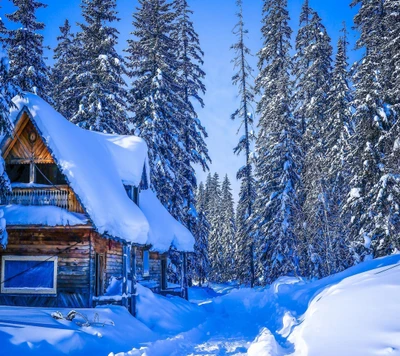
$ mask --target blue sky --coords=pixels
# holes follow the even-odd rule
[[[204,69],[207,75],[205,82],[207,89],[204,99],[206,107],[198,110],[199,117],[209,133],[207,142],[213,163],[210,167],[212,172],[217,171],[221,177],[227,173],[232,181],[235,199],[239,191],[239,184],[236,180],[236,172],[244,163],[244,157],[234,155],[233,150],[238,140],[237,131],[240,122],[232,122],[230,116],[235,110],[238,104],[237,89],[231,85],[231,79],[233,72],[231,61],[234,53],[229,48],[235,40],[232,29],[236,22],[236,14],[235,0],[188,0],[194,12],[193,22],[200,37],[202,47],[205,53],[205,59]],[[45,38],[45,44],[51,48],[55,47],[60,25],[68,18],[72,24],[81,21],[80,0],[40,0],[49,6],[38,11],[38,19],[46,23],[46,28],[42,32]],[[352,20],[356,10],[349,7],[350,0],[310,0],[310,4],[321,16],[335,47],[343,21],[347,22],[351,35],[349,40],[353,48],[357,34],[351,30]],[[245,21],[249,32],[247,43],[254,55],[260,50],[262,41],[260,32],[262,13],[262,0],[243,0]],[[118,48],[121,54],[132,31],[132,14],[137,8],[137,0],[117,0],[119,14],[121,21],[115,25],[121,33]],[[291,38],[294,38],[298,27],[298,19],[303,0],[288,0],[291,19],[291,26],[294,32]],[[5,19],[4,13],[11,13],[14,9],[10,0],[0,0],[1,8],[0,16]],[[349,54],[351,63],[357,59],[358,54],[354,52]],[[48,57],[48,63],[52,64],[52,50],[45,52]],[[199,170],[198,175],[199,181],[204,180],[207,175]],[[257,59],[255,55],[251,60],[257,75],[256,67]]]

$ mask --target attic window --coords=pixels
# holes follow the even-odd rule
[[[49,185],[50,183],[56,185],[61,185],[66,184],[66,181],[64,177],[58,168],[56,164],[36,164],[36,179],[35,183]]]
[[[30,164],[7,164],[6,167],[6,171],[9,178],[12,183],[29,183],[30,181]]]

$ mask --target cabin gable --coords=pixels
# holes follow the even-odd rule
[[[4,152],[3,157],[6,163],[11,164],[29,164],[33,158],[34,163],[49,164],[54,164],[55,162],[36,128],[29,117],[26,112],[23,112],[20,120],[15,130],[14,129],[15,134],[13,138],[8,138],[1,149]]]
[[[78,198],[72,189],[68,184],[64,175],[60,170],[50,151],[41,136],[28,114],[24,109],[20,115],[15,127],[13,136],[5,138],[1,145],[7,173],[12,185],[12,191],[3,199],[2,204],[35,205],[51,205],[59,207],[75,213],[86,213]]]

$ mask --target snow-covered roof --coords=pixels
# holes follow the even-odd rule
[[[151,191],[142,191],[140,202],[143,206],[142,210],[128,197],[123,184],[139,186],[147,158],[147,145],[140,137],[131,136],[109,135],[82,129],[71,123],[41,98],[31,93],[24,93],[23,97],[14,98],[15,107],[11,111],[11,119],[14,124],[18,121],[24,111],[28,114],[64,175],[99,233],[139,244],[151,244],[153,249],[159,251],[166,251],[173,242],[178,249],[185,251],[192,251],[194,243],[193,235],[170,215],[160,203]]]
[[[32,225],[61,226],[69,226],[86,225],[88,222],[88,218],[83,214],[70,212],[64,209],[54,206],[33,206],[13,205],[10,205],[2,207],[7,224],[12,225]]]

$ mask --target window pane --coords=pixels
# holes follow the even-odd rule
[[[56,164],[36,164],[36,183],[50,185],[50,181],[53,184],[66,184],[65,178],[59,170]]]
[[[18,261],[6,260],[5,262],[4,281],[4,288],[29,288],[33,289],[38,288],[54,288],[54,261]]]
[[[29,183],[30,181],[30,165],[28,164],[7,164],[6,167],[6,171],[11,183]]]
[[[149,251],[144,251],[143,254],[143,274],[145,275],[149,275]]]

